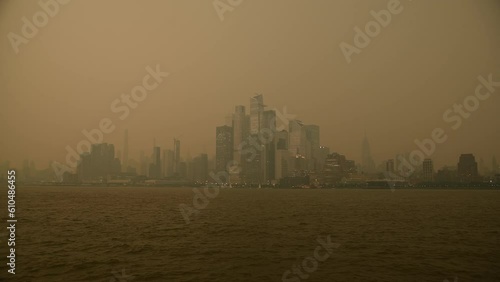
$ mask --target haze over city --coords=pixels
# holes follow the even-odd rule
[[[0,209],[0,281],[108,281],[112,282],[153,281],[281,281],[285,282],[326,281],[500,281],[500,32],[500,0],[272,0],[212,0],[208,1],[158,0],[0,0]]]
[[[403,9],[360,54],[354,54],[348,64],[339,46],[342,41],[353,45],[354,26],[362,27],[373,18],[369,11],[383,9],[388,1],[369,1],[343,2],[319,1],[305,5],[299,1],[245,2],[225,14],[222,22],[210,1],[205,10],[195,3],[166,1],[73,1],[60,7],[60,12],[27,43],[19,45],[19,53],[15,55],[10,40],[2,40],[0,90],[2,96],[0,130],[5,133],[0,143],[0,161],[10,160],[13,166],[21,166],[24,159],[34,160],[38,167],[46,167],[50,160],[64,162],[66,145],[74,147],[84,136],[80,131],[98,128],[101,118],[111,118],[117,128],[103,139],[120,150],[123,145],[123,130],[129,129],[130,158],[138,159],[141,149],[150,154],[154,139],[161,148],[171,148],[173,138],[179,138],[183,145],[182,155],[215,154],[215,127],[225,123],[225,117],[233,112],[235,104],[249,106],[250,97],[263,93],[267,107],[287,110],[305,123],[320,125],[322,145],[360,162],[362,140],[366,131],[375,161],[379,163],[399,153],[410,152],[416,148],[413,140],[430,138],[433,128],[444,128],[449,138],[444,145],[439,145],[432,157],[437,165],[456,164],[459,153],[472,153],[489,164],[493,155],[500,157],[500,127],[498,90],[454,131],[443,119],[443,113],[474,93],[480,75],[499,81],[500,43],[498,36],[500,5],[497,1],[438,1],[401,2]],[[156,67],[169,74],[123,121],[110,108],[112,102],[142,82],[147,66]],[[0,34],[21,33],[22,17],[30,18],[40,8],[36,1],[1,1],[0,6]]]

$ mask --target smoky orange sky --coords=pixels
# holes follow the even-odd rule
[[[30,19],[41,9],[37,1],[1,0],[0,5],[0,94],[0,161],[10,160],[13,165],[21,165],[24,159],[34,160],[39,168],[45,168],[51,160],[64,162],[67,145],[74,147],[83,137],[81,130],[97,128],[101,118],[110,118],[116,126],[114,132],[105,135],[104,141],[122,149],[124,128],[129,130],[130,158],[138,159],[140,149],[151,155],[154,137],[162,148],[172,148],[174,137],[180,137],[183,156],[215,152],[215,127],[224,124],[226,116],[239,104],[249,107],[249,98],[257,93],[263,94],[266,105],[282,110],[284,106],[306,124],[318,124],[321,131],[321,144],[360,162],[362,137],[366,131],[375,161],[379,163],[399,153],[415,151],[414,139],[430,138],[433,128],[444,128],[449,140],[438,145],[432,157],[438,168],[445,164],[457,164],[459,153],[473,153],[490,165],[492,155],[500,156],[500,87],[455,131],[442,117],[444,112],[474,93],[480,75],[500,81],[500,2],[495,0],[469,1],[401,0],[402,12],[392,16],[391,20],[361,53],[353,55],[351,64],[347,62],[339,46],[343,42],[354,45],[355,26],[363,28],[373,17],[370,12],[387,8],[388,1],[274,0],[244,1],[225,14],[222,22],[211,1],[118,1],[76,0],[60,6],[60,10],[28,43],[20,45],[17,55],[7,35],[11,32],[21,35],[22,17]],[[123,121],[109,109],[111,102],[141,83],[146,66],[157,66],[171,74]]]

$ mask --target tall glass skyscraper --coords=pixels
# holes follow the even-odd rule
[[[174,174],[179,174],[180,172],[180,140],[174,138],[174,162],[173,166]]]
[[[250,99],[250,133],[253,134],[258,134],[260,130],[262,117],[264,110],[263,96],[261,95],[256,95]]]
[[[233,131],[232,127],[226,126],[220,126],[216,128],[216,172],[223,171],[227,171],[227,166],[233,159]]]

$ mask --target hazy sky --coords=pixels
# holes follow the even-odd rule
[[[137,159],[141,149],[150,155],[154,137],[162,148],[172,148],[172,138],[180,136],[183,154],[214,153],[215,127],[224,123],[224,119],[239,103],[249,107],[249,98],[256,93],[264,94],[265,104],[281,110],[284,106],[306,124],[318,124],[321,130],[321,144],[356,160],[360,161],[362,137],[366,129],[376,162],[391,158],[398,152],[409,152],[415,149],[414,139],[429,138],[434,127],[444,128],[449,140],[438,146],[433,158],[439,166],[445,163],[455,164],[460,153],[473,153],[491,163],[491,154],[500,155],[500,86],[456,131],[441,118],[445,111],[474,93],[480,75],[492,74],[500,82],[500,2],[495,0],[401,1],[403,12],[392,16],[391,22],[358,54],[353,55],[351,64],[347,63],[339,47],[340,42],[354,44],[354,27],[363,28],[372,19],[371,10],[387,9],[387,1],[276,0],[272,1],[244,1],[220,19],[211,1],[126,1],[76,0],[61,6],[59,12],[15,53],[7,36],[10,31],[22,36],[23,17],[30,19],[41,9],[37,1],[0,0],[0,94],[0,161],[9,160],[18,166],[24,159],[33,159],[39,167],[45,167],[49,160],[64,161],[67,145],[74,147],[83,137],[81,130],[97,128],[101,118],[110,118],[116,126],[115,132],[105,135],[105,141],[122,148],[124,128],[129,128],[130,157]],[[148,65],[154,67],[171,74],[123,121],[110,108],[111,102],[141,83]]]

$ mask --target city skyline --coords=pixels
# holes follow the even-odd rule
[[[487,166],[482,157],[478,158],[472,153],[459,152],[459,161],[454,164],[436,165],[432,156],[415,162],[416,151],[393,155],[379,161],[373,159],[369,139],[365,132],[360,145],[361,159],[357,160],[339,150],[324,145],[320,138],[322,131],[318,125],[308,124],[287,113],[285,119],[279,109],[265,106],[263,94],[259,94],[249,98],[251,110],[247,113],[245,105],[234,105],[234,113],[227,115],[223,124],[215,127],[215,154],[211,155],[204,153],[194,154],[181,150],[181,139],[173,138],[170,146],[161,147],[153,138],[152,152],[141,150],[138,160],[129,157],[129,130],[124,129],[122,147],[107,142],[93,143],[89,151],[82,152],[78,159],[75,151],[67,154],[65,163],[50,166],[49,173],[45,172],[43,177],[33,177],[33,173],[40,174],[32,160],[24,160],[21,179],[28,179],[50,180],[51,169],[59,181],[93,181],[97,179],[124,178],[131,180],[142,176],[152,180],[171,179],[202,182],[207,181],[220,181],[214,176],[226,171],[231,174],[231,178],[224,179],[231,183],[286,183],[291,186],[294,178],[301,177],[316,178],[316,183],[331,183],[377,180],[418,180],[422,182],[481,182],[488,177],[495,178],[500,170],[495,155],[491,156],[491,163]],[[422,151],[430,150],[430,139],[417,144]],[[77,166],[70,171],[70,162],[76,162]],[[14,167],[4,161],[0,165],[7,167]]]
[[[226,156],[225,166],[229,160],[237,160],[238,148],[253,131],[257,135],[265,124],[263,116],[265,112],[272,112],[263,105],[263,94],[259,94],[249,97],[250,102],[248,106],[240,104],[234,106],[234,113],[220,114],[221,118],[224,117],[224,122],[219,126],[214,126],[218,130],[223,128],[230,129],[233,135],[232,127],[226,124],[230,122],[234,125],[241,127],[241,136],[232,140],[231,146],[232,150],[231,155]],[[180,151],[180,140],[175,137],[168,144],[157,144],[157,138],[154,137],[153,147],[155,158],[160,159],[158,176],[170,175],[166,171],[166,154],[171,153],[174,161],[171,175],[178,172],[179,160],[191,159],[193,155],[197,156],[204,154],[215,161],[215,170],[220,172],[222,164],[217,164],[217,144],[214,142],[212,153],[207,153],[207,151],[193,152],[188,149]],[[363,171],[369,173],[373,173],[377,171],[381,171],[380,168],[386,165],[388,160],[397,161],[400,156],[404,156],[407,160],[409,152],[396,152],[391,155],[382,156],[380,160],[376,160],[372,158],[372,149],[369,141],[369,137],[365,131],[360,143],[359,158],[351,156]],[[129,129],[123,129],[123,141],[118,144],[104,141],[95,144],[99,144],[108,143],[116,147],[116,157],[120,160],[122,167],[122,171],[127,171],[128,162],[132,161],[140,164],[144,158],[149,159],[149,152],[152,147],[141,149],[134,149],[137,153],[135,158],[129,156]],[[341,149],[332,148],[323,143],[319,143],[319,126],[315,125],[305,125],[301,120],[293,119],[288,122],[290,122],[290,127],[285,129],[287,132],[287,146],[291,146],[290,151],[295,151],[305,153],[305,148],[300,148],[293,143],[294,135],[293,130],[294,126],[304,127],[317,126],[318,142],[315,146],[319,151],[319,147],[327,147],[333,152],[344,153]],[[466,154],[473,154],[479,159],[487,158],[489,165],[484,165],[479,170],[489,169],[493,170],[496,162],[496,155],[479,156],[473,152],[466,152]],[[436,168],[442,168],[455,165],[453,158],[449,163],[439,163],[437,166],[435,159],[431,157],[433,164]],[[23,166],[25,166],[26,162],[32,163],[33,159],[27,158],[22,160]],[[14,163],[9,160],[0,160],[0,163],[4,163],[9,162],[10,166],[15,167]],[[253,112],[252,114],[252,101],[256,101]],[[462,152],[455,152],[456,155],[465,154]],[[251,110],[245,115],[247,107]],[[150,162],[145,170],[149,171]],[[39,165],[38,163],[37,168],[47,168]],[[252,130],[252,116],[254,121]],[[67,163],[62,162],[60,163],[67,166]],[[74,170],[76,173],[77,169],[75,166]],[[52,165],[46,166],[52,168]]]

